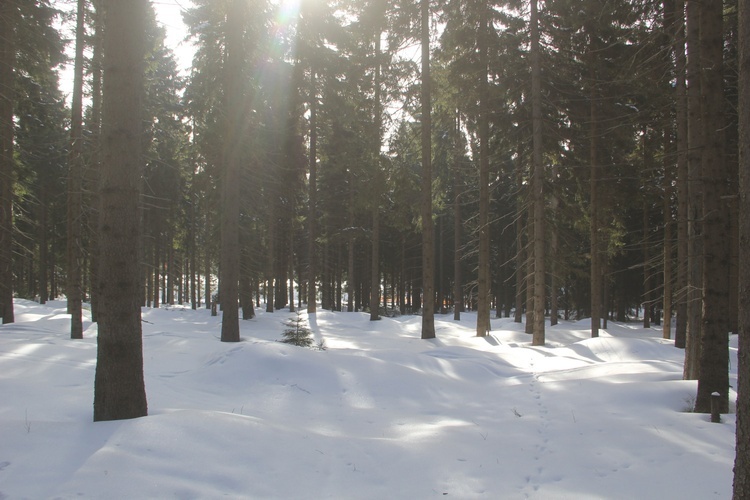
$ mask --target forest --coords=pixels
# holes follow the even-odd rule
[[[124,6],[113,0],[4,0],[0,6],[0,310],[3,324],[14,323],[14,299],[67,300],[71,339],[82,338],[84,308],[99,325],[100,360],[141,351],[140,309],[180,304],[221,310],[221,341],[240,341],[240,321],[279,310],[367,312],[371,318],[420,315],[422,339],[435,338],[435,317],[472,312],[476,337],[488,336],[493,317],[523,324],[533,346],[545,346],[545,324],[588,318],[593,339],[612,321],[655,325],[684,352],[684,379],[699,381],[694,411],[711,412],[711,393],[719,393],[722,414],[730,411],[729,338],[745,329],[746,284],[743,272],[743,153],[743,1],[645,0],[420,0],[193,0],[184,4],[182,14],[194,52],[191,70],[182,73],[150,1],[135,0]],[[123,418],[107,398],[96,392],[95,419]],[[73,91],[61,90],[61,73],[73,67]],[[135,417],[146,412],[144,396],[128,403]],[[97,385],[106,386],[113,373],[97,373]],[[136,368],[124,380],[143,381]]]

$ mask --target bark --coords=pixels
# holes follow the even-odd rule
[[[678,299],[676,305],[675,347],[685,348],[686,340],[688,304],[688,219],[688,131],[687,94],[685,78],[686,64],[685,49],[684,0],[675,0],[674,42],[676,87],[675,88],[676,135],[677,151],[677,265],[676,290]]]
[[[663,206],[664,220],[663,257],[663,312],[662,333],[663,339],[671,339],[672,300],[672,255],[673,251],[672,246],[672,229],[673,225],[672,220],[672,177],[669,166],[665,158],[664,194]],[[670,144],[668,138],[665,142],[665,152]]]
[[[651,327],[652,291],[652,278],[651,274],[649,238],[650,231],[649,224],[649,202],[644,199],[642,215],[643,215],[642,226],[643,235],[642,240],[643,270],[643,328],[647,329]],[[644,153],[646,149],[645,139],[644,141]]]
[[[0,63],[0,316],[3,324],[14,322],[12,253],[13,233],[12,203],[14,171],[13,145],[14,139],[13,102],[15,52],[15,21],[17,9],[14,1],[6,0],[0,3]]]
[[[730,328],[729,285],[730,254],[728,193],[727,184],[728,172],[724,158],[723,73],[723,7],[721,3],[705,2],[701,4],[700,26],[701,82],[704,146],[702,157],[704,186],[703,197],[704,231],[702,328],[700,362],[696,408],[697,412],[707,413],[711,411],[711,393],[718,392],[721,397],[720,412],[727,413],[729,405],[729,332]]]
[[[273,187],[269,188],[269,195],[272,199],[267,201],[269,209],[267,223],[267,236],[268,240],[267,245],[267,254],[266,293],[267,297],[266,302],[266,312],[270,313],[274,313],[275,295],[274,279],[276,266],[275,267],[276,220],[276,199]]]
[[[750,0],[739,0],[739,104],[739,231],[739,285],[738,322],[739,326],[737,406],[736,411],[736,453],[734,467],[733,500],[744,500],[750,497],[750,250],[750,182]]]
[[[421,0],[421,52],[422,56],[421,67],[421,97],[422,119],[421,142],[422,164],[421,208],[422,230],[422,282],[423,298],[421,334],[421,339],[428,339],[435,338],[434,313],[434,235],[432,215],[432,173],[431,150],[431,104],[430,55],[429,0]]]
[[[543,346],[545,341],[545,209],[543,150],[541,73],[537,0],[531,0],[530,28],[531,32],[531,62],[532,138],[533,189],[534,261],[534,316],[532,346]]]
[[[316,68],[312,65],[310,69],[309,122],[310,129],[309,158],[309,165],[308,222],[308,265],[307,288],[307,314],[314,314],[316,310],[317,291],[316,286],[317,271],[316,266],[316,246],[317,230],[316,226],[317,212],[317,116],[317,95]]]
[[[702,127],[700,107],[700,86],[699,5],[696,0],[686,0],[687,16],[687,64],[686,68],[687,86],[688,142],[688,243],[688,281],[686,335],[684,379],[697,379],[699,374],[701,323],[701,305],[703,257],[702,214],[702,186],[703,182],[701,161],[702,141]]]
[[[94,421],[141,417],[147,415],[147,403],[144,383],[140,300],[141,290],[139,267],[140,241],[139,206],[143,160],[141,154],[141,99],[143,88],[144,43],[147,2],[143,0],[120,1],[108,0],[106,4],[109,22],[104,38],[105,63],[103,88],[101,198],[99,225],[100,241],[100,262],[98,286],[100,295],[100,303],[94,395]]]
[[[481,337],[486,336],[490,329],[490,278],[489,259],[490,255],[489,216],[490,193],[489,188],[489,121],[488,114],[489,110],[488,57],[488,15],[483,15],[478,36],[480,67],[479,93],[480,97],[478,122],[479,130],[479,215],[478,238],[477,313],[476,335]]]
[[[381,54],[381,44],[380,13],[374,35],[374,56],[375,60],[374,89],[374,110],[373,117],[376,127],[376,131],[373,143],[373,153],[375,171],[374,196],[372,211],[371,269],[370,314],[370,321],[379,320],[380,276],[380,257],[379,253],[380,239],[380,197],[381,187],[384,180],[380,174],[380,154],[382,129],[381,124],[381,66],[380,62]]]
[[[599,204],[598,181],[600,167],[598,163],[598,126],[597,95],[596,90],[592,90],[590,109],[590,203],[589,207],[590,225],[590,251],[591,259],[590,266],[591,320],[591,337],[599,337],[602,286],[601,259],[599,236]]]
[[[85,171],[85,178],[89,195],[87,210],[88,223],[89,271],[90,280],[92,284],[97,283],[98,266],[99,262],[98,241],[99,235],[96,229],[98,217],[99,197],[98,191],[101,148],[101,126],[103,39],[105,18],[103,0],[93,0],[94,10],[93,22],[95,31],[92,50],[93,50],[91,65],[92,79],[91,96],[91,108],[90,112],[91,122],[89,128],[91,132],[91,144],[89,148],[92,152],[90,166]],[[96,286],[92,285],[90,300],[92,321],[98,321],[98,291]]]
[[[219,291],[222,308],[222,319],[221,342],[240,342],[238,292],[240,252],[239,251],[239,236],[241,139],[239,133],[243,117],[242,106],[242,73],[243,49],[242,42],[245,14],[245,6],[243,0],[232,0],[227,18],[227,31],[225,63],[226,104],[223,155],[223,177],[221,181],[222,200],[220,219],[221,242]]]
[[[83,339],[82,322],[82,275],[83,257],[82,224],[82,200],[83,138],[82,131],[83,119],[82,108],[83,86],[83,64],[85,13],[85,0],[77,0],[77,11],[74,72],[74,81],[71,105],[71,146],[68,157],[67,216],[67,261],[68,269],[66,295],[68,313],[71,314],[70,333],[71,339]]]
[[[516,250],[515,263],[516,267],[515,276],[516,280],[515,295],[515,309],[514,322],[519,323],[523,322],[525,272],[526,264],[525,260],[524,229],[524,205],[522,193],[523,191],[523,172],[522,163],[520,160],[516,166],[516,188],[517,192],[516,196],[517,200],[516,205],[516,220],[515,224],[516,234]]]
[[[453,186],[454,190],[454,200],[453,204],[454,212],[454,287],[453,294],[454,320],[459,321],[464,307],[463,300],[463,281],[461,264],[462,246],[462,225],[461,202],[461,188],[462,184],[461,171],[459,167],[459,157],[456,153],[453,166],[454,172]],[[460,116],[458,112],[456,114],[456,125],[455,129],[457,150],[460,143]]]

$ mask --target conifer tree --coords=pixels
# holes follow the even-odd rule
[[[102,126],[102,166],[100,186],[101,200],[99,224],[100,252],[98,284],[100,304],[94,395],[94,421],[134,418],[147,415],[147,406],[143,370],[141,311],[141,286],[139,278],[140,234],[139,208],[143,162],[141,154],[141,104],[143,85],[147,2],[143,0],[120,1],[106,0],[107,26],[104,36],[104,51],[105,55]]]

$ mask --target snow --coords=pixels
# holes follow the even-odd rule
[[[592,499],[673,498],[702,499],[731,497],[735,416],[722,414],[722,423],[711,424],[707,415],[686,412],[696,392],[696,382],[682,380],[683,353],[655,329],[642,329],[637,323],[612,324],[595,339],[588,338],[587,322],[565,322],[547,329],[547,346],[533,348],[522,326],[509,319],[492,320],[492,334],[483,340],[474,336],[475,315],[465,312],[460,322],[436,315],[436,340],[419,340],[420,317],[408,316],[371,322],[368,314],[323,311],[304,318],[328,350],[306,349],[278,342],[291,313],[257,311],[256,319],[241,322],[242,343],[220,343],[220,317],[180,307],[143,310],[145,376],[150,415],[140,419],[92,423],[93,386],[96,352],[96,325],[86,320],[83,340],[68,339],[69,318],[62,301],[45,304],[16,300],[16,323],[0,326],[0,499],[31,498],[391,498]],[[731,383],[736,384],[736,337],[731,339]]]

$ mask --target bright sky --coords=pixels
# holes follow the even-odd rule
[[[167,46],[171,47],[175,54],[179,68],[185,73],[190,67],[192,62],[193,49],[190,43],[184,41],[186,33],[186,29],[182,19],[182,12],[193,6],[192,0],[158,0],[152,1],[157,17],[157,21],[165,27],[167,33],[166,42]]]
[[[158,23],[166,28],[166,43],[174,52],[180,72],[186,75],[192,63],[193,49],[190,43],[184,41],[186,30],[181,13],[194,5],[191,0],[157,0],[151,2],[155,10]],[[64,95],[68,96],[72,93],[73,79],[73,63],[72,59],[74,51],[73,43],[70,43],[66,51],[71,59],[69,64],[65,66],[60,76],[60,86]],[[74,9],[76,0],[58,0],[52,2],[53,6],[64,11],[70,11]],[[58,26],[63,32],[64,37],[73,39],[74,20],[72,25]]]

